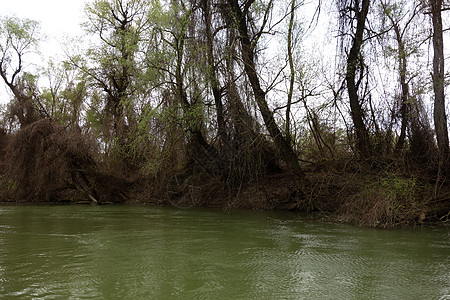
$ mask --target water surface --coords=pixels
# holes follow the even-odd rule
[[[388,231],[308,221],[295,214],[247,211],[224,212],[220,210],[200,209],[183,210],[139,206],[0,206],[0,299],[443,299],[450,299],[450,234],[447,228],[426,228]]]

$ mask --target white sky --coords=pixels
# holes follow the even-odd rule
[[[29,18],[40,22],[42,27],[42,32],[48,35],[50,39],[60,39],[66,34],[80,34],[81,32],[79,25],[84,15],[83,11],[85,0],[0,0],[1,15],[14,15],[20,18]]]
[[[62,44],[66,37],[71,37],[80,36],[82,32],[80,25],[84,17],[84,6],[87,0],[0,0],[0,16],[15,16],[21,18],[28,18],[40,22],[41,28],[41,33],[46,37],[45,41],[41,43],[40,50],[44,59],[54,56],[62,55]],[[8,96],[7,96],[3,82],[0,82],[0,104],[10,101]]]

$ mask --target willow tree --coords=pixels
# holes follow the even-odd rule
[[[276,162],[272,149],[260,130],[256,118],[252,117],[254,103],[249,92],[250,88],[243,72],[240,57],[240,46],[237,41],[239,32],[234,19],[230,17],[230,11],[227,2],[222,0],[200,0],[201,19],[198,23],[200,46],[196,48],[198,52],[204,51],[204,67],[198,68],[199,73],[206,74],[205,81],[206,85],[205,96],[207,103],[211,102],[209,111],[213,111],[208,122],[215,132],[209,132],[213,137],[214,144],[220,154],[221,177],[226,179],[227,186],[239,186],[243,183],[277,169]]]
[[[204,32],[206,45],[207,79],[210,83],[215,105],[218,135],[223,147],[229,144],[229,135],[226,128],[225,114],[223,101],[224,87],[220,82],[219,78],[218,69],[219,64],[217,58],[217,52],[215,49],[215,42],[217,35],[222,29],[218,27],[214,28],[213,25],[213,20],[214,8],[211,0],[201,0],[200,4],[201,6],[202,14],[204,25]]]
[[[144,60],[141,54],[143,42],[150,26],[147,16],[149,8],[148,0],[96,0],[86,5],[85,10],[88,21],[83,24],[84,28],[93,38],[91,45],[84,54],[72,58],[72,63],[82,70],[103,103],[104,114],[101,121],[104,125],[104,135],[107,143],[112,143],[121,158],[127,160],[130,142],[134,135],[138,126],[138,119],[136,113],[136,104],[141,89],[141,80],[145,73]]]
[[[210,174],[215,173],[219,169],[216,163],[220,160],[216,148],[209,140],[206,125],[209,121],[206,114],[206,103],[205,86],[214,74],[214,70],[209,68],[212,58],[211,49],[205,50],[201,41],[203,33],[199,25],[202,21],[202,15],[199,4],[194,1],[173,0],[164,14],[164,20],[158,24],[157,29],[162,46],[161,54],[162,60],[154,59],[150,60],[151,67],[162,72],[165,79],[164,87],[170,96],[165,99],[167,106],[178,125],[184,132],[183,138],[186,142],[187,162],[189,166],[206,172]],[[217,93],[218,83],[214,82],[214,89]]]
[[[290,119],[294,88],[295,78],[295,70],[293,52],[294,45],[293,36],[295,16],[296,0],[291,0],[290,15],[288,27],[287,42],[287,48],[289,68],[289,85],[287,99],[285,118],[285,135],[287,140],[290,144],[292,143],[291,136]]]
[[[88,92],[86,82],[81,75],[78,69],[65,62],[59,64],[51,60],[41,76],[46,79],[48,86],[43,88],[40,97],[40,102],[45,112],[49,117],[73,131],[81,131],[83,110],[84,112]]]
[[[5,17],[0,20],[0,75],[6,85],[14,96],[17,103],[13,109],[13,113],[18,119],[22,128],[38,119],[38,113],[33,102],[35,95],[35,83],[34,76],[24,71],[24,59],[26,55],[36,51],[39,40],[39,32],[40,26],[38,22],[27,19],[20,19],[16,17]]]

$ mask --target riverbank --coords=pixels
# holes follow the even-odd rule
[[[344,152],[335,158],[302,161],[303,177],[294,176],[278,157],[267,147],[258,161],[251,157],[239,158],[248,165],[239,164],[225,165],[233,159],[219,159],[216,152],[214,160],[205,155],[198,161],[185,159],[179,164],[164,167],[147,162],[134,165],[126,164],[112,155],[107,157],[97,149],[96,142],[77,132],[61,134],[65,130],[50,120],[45,119],[36,122],[13,134],[3,133],[0,137],[0,201],[12,203],[55,203],[59,204],[90,203],[102,204],[111,203],[137,203],[184,208],[197,207],[219,207],[223,209],[286,210],[306,213],[330,220],[372,227],[389,227],[436,223],[447,224],[450,218],[450,185],[445,179],[444,174],[439,174],[436,162],[431,160],[423,162],[399,158],[393,159],[386,156],[379,159],[359,160],[350,152]],[[152,166],[157,169],[144,169]]]
[[[166,189],[154,188],[149,188],[149,183],[136,183],[120,193],[127,196],[125,200],[111,192],[108,197],[100,197],[101,200],[92,199],[80,200],[78,194],[76,198],[53,201],[25,201],[8,199],[0,204],[95,204],[99,205],[112,204],[147,204],[159,206],[170,206],[186,209],[194,207],[214,207],[226,210],[239,209],[290,211],[307,213],[311,218],[340,223],[349,223],[363,226],[389,228],[401,226],[411,226],[435,224],[446,224],[450,222],[449,210],[450,194],[444,195],[438,200],[432,198],[431,185],[427,188],[412,179],[407,179],[390,176],[386,177],[378,177],[344,174],[318,174],[311,174],[311,189],[308,195],[300,195],[295,186],[294,180],[287,174],[280,174],[266,177],[258,181],[245,183],[237,189],[230,189],[215,182],[206,182],[202,185],[195,186],[180,182],[180,186],[169,185]]]
[[[283,172],[264,176],[248,182],[242,182],[239,186],[229,187],[223,184],[218,178],[204,177],[195,179],[191,176],[180,174],[173,174],[164,182],[165,186],[156,186],[149,181],[139,183],[130,192],[131,196],[129,203],[150,203],[156,205],[169,205],[182,208],[198,206],[222,208],[226,210],[238,208],[258,210],[286,210],[306,213],[314,217],[329,221],[354,224],[363,226],[387,228],[433,224],[448,224],[450,220],[450,186],[444,182],[437,192],[433,169],[419,169],[406,172],[393,164],[388,168],[375,165],[371,169],[362,161],[331,161],[321,164],[315,164],[307,171],[308,185],[301,190],[298,183],[289,173]]]
[[[45,201],[30,198],[23,200],[2,197],[2,204],[20,203],[45,204],[148,204],[158,206],[170,206],[186,209],[194,207],[214,207],[226,210],[239,209],[289,211],[307,213],[311,218],[340,223],[349,223],[363,226],[386,228],[435,224],[448,224],[450,220],[450,192],[446,186],[441,186],[439,198],[433,197],[434,184],[425,182],[425,173],[407,176],[381,171],[363,172],[351,171],[333,166],[325,170],[323,167],[320,171],[311,169],[308,173],[309,186],[306,194],[298,188],[298,184],[290,174],[283,172],[266,176],[247,182],[243,182],[237,187],[226,186],[217,178],[204,176],[197,177],[181,172],[169,174],[164,177],[139,177],[132,180],[109,175],[97,182],[105,184],[101,189],[97,185],[97,190],[102,190],[103,194],[83,194],[77,189],[67,189],[56,198],[50,197]]]

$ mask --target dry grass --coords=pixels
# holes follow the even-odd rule
[[[413,178],[382,177],[363,183],[360,188],[360,192],[353,194],[346,199],[338,210],[340,219],[343,221],[357,223],[361,225],[375,227],[389,227],[411,225],[425,221],[426,205],[418,196],[420,193],[420,189]]]
[[[25,127],[12,136],[6,151],[6,158],[4,162],[6,166],[6,176],[15,183],[15,189],[11,190],[14,198],[25,201],[68,201],[78,193],[84,191],[86,195],[91,194],[91,185],[85,174],[95,163],[93,157],[95,150],[89,140],[79,134],[66,132],[65,129],[55,124],[50,119],[42,119]]]
[[[71,132],[49,119],[42,119],[27,126],[11,136],[5,151],[6,152],[3,162],[6,171],[3,177],[3,191],[6,191],[7,197],[17,202],[69,202],[88,201],[111,202],[123,202],[127,200],[127,193],[131,184],[118,170],[105,171],[95,158],[99,154],[96,145],[89,137],[78,132]]]

